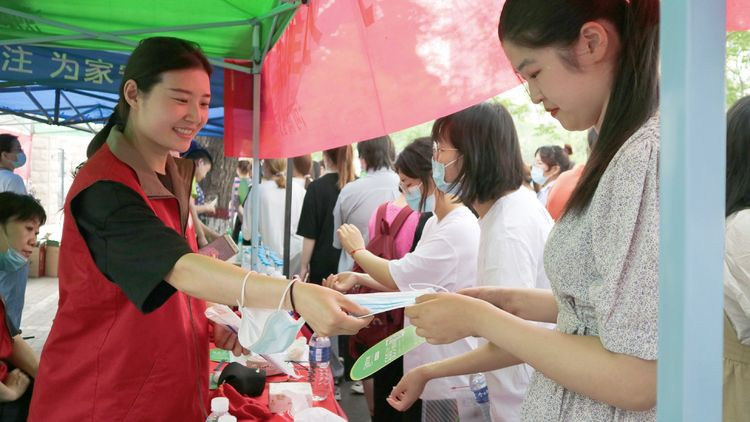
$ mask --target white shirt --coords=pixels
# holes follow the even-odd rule
[[[371,216],[381,204],[395,200],[399,195],[398,187],[400,180],[396,173],[387,169],[380,169],[376,171],[366,173],[363,177],[345,185],[341,190],[333,210],[333,247],[341,249],[341,244],[336,232],[342,224],[353,224],[358,228],[362,235],[366,245],[369,241],[369,230],[368,226]],[[340,258],[338,272],[351,271],[354,261],[348,253],[342,251]]]
[[[484,286],[499,286],[550,289],[550,284],[543,267],[543,250],[554,221],[531,190],[522,187],[517,190],[497,200],[485,216],[479,220],[481,234],[478,261],[477,284]],[[530,381],[533,370],[530,366],[523,364],[485,373],[489,390],[493,422],[520,420],[521,405]],[[480,344],[486,344],[487,340],[479,339]]]
[[[539,190],[536,195],[539,202],[545,207],[546,207],[548,200],[549,194],[552,188],[555,184],[557,180],[556,178],[555,180],[554,180],[550,182]]]
[[[428,283],[440,286],[452,292],[461,289],[475,286],[477,253],[479,241],[479,227],[475,216],[465,207],[461,206],[450,212],[439,222],[434,215],[426,223],[420,240],[414,251],[397,260],[389,261],[389,271],[400,291],[411,291],[410,283]],[[404,356],[404,373],[424,364],[460,355],[476,348],[476,340],[472,338],[464,338],[453,343],[444,345],[432,345],[425,343]],[[455,392],[451,387],[464,387],[469,385],[469,375],[458,376],[434,379],[428,382],[421,396],[422,400],[455,399]],[[404,326],[410,325],[407,317]],[[426,286],[415,286],[415,288],[423,288]]]
[[[252,189],[258,189],[260,208],[258,220],[259,233],[261,237],[261,242],[268,248],[283,256],[286,197],[286,188],[279,188],[274,180],[267,180],[263,179],[262,183],[254,185]],[[304,198],[306,191],[297,184],[292,181],[290,259],[290,273],[294,274],[299,272],[300,257],[302,249],[302,237],[296,234]],[[244,205],[244,215],[242,227],[243,237],[251,240],[252,202],[249,196]]]
[[[20,195],[26,195],[27,193],[23,180],[20,176],[5,168],[0,168],[0,192],[13,192]]]
[[[750,346],[750,209],[744,209],[733,214],[726,218],[724,272],[724,309],[736,332],[740,343]]]

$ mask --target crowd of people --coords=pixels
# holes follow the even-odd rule
[[[362,173],[356,175],[353,145],[323,150],[322,175],[312,178],[314,164],[310,155],[293,159],[293,179],[287,180],[287,159],[264,159],[259,180],[253,180],[250,161],[238,162],[229,207],[234,239],[250,242],[250,220],[258,219],[262,244],[284,253],[284,207],[291,206],[290,268],[292,280],[262,275],[195,253],[217,235],[200,216],[215,211],[215,204],[207,203],[199,185],[215,162],[203,149],[189,149],[191,141],[207,121],[212,67],[196,44],[176,38],[146,38],[135,48],[125,68],[116,111],[88,147],[89,160],[80,168],[67,195],[59,274],[60,304],[40,360],[20,336],[28,258],[47,215],[12,172],[26,161],[17,137],[0,134],[0,314],[6,317],[0,333],[0,420],[36,420],[204,420],[206,415],[209,341],[236,354],[246,352],[233,332],[204,318],[205,302],[275,308],[296,312],[320,335],[347,335],[337,353],[356,356],[389,334],[411,324],[427,341],[364,382],[372,421],[438,421],[459,414],[455,390],[468,385],[470,374],[486,374],[493,421],[632,421],[655,420],[658,346],[659,176],[658,52],[659,4],[656,0],[604,1],[506,0],[496,33],[512,66],[526,84],[532,102],[541,105],[569,131],[588,131],[589,158],[585,164],[573,164],[571,146],[542,146],[526,164],[509,110],[494,102],[480,103],[435,120],[430,137],[415,139],[399,153],[388,135],[355,144]],[[738,421],[750,418],[750,168],[750,98],[742,98],[728,111],[725,288],[724,420]],[[369,311],[348,299],[344,293],[410,291],[418,283],[428,283],[438,291],[420,296],[412,307],[364,318]],[[255,217],[248,197],[257,189],[261,204]]]

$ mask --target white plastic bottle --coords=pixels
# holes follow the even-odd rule
[[[225,414],[225,415],[220,416],[217,421],[218,422],[237,422],[237,418],[236,417],[229,414]]]
[[[211,400],[211,414],[207,417],[206,422],[218,422],[219,418],[224,415],[228,415],[229,407],[229,400],[225,397],[216,397]]]
[[[313,394],[313,401],[322,401],[326,399],[331,389],[330,381],[331,377],[329,370],[331,342],[329,338],[324,336],[312,335],[310,342],[309,365],[310,363],[309,381],[311,385]]]
[[[482,373],[478,373],[470,375],[470,387],[475,397],[476,402],[481,411],[483,420],[486,422],[491,422],[491,413],[488,388],[486,383],[486,379]]]

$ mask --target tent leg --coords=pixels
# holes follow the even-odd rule
[[[293,182],[293,159],[288,157],[287,162],[286,189],[284,231],[283,272],[285,276],[290,277],[290,261],[291,253],[290,255],[291,231],[291,209]]]
[[[260,240],[258,223],[260,206],[258,185],[261,184],[259,151],[260,131],[260,102],[261,76],[259,72],[253,73],[253,141],[252,149],[253,161],[253,183],[256,187],[251,190],[251,240],[252,244],[251,265],[252,270],[258,271],[258,263],[257,252],[260,245]]]

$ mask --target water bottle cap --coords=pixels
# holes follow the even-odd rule
[[[237,418],[234,416],[230,415],[226,414],[228,415],[223,415],[219,417],[217,422],[237,422]]]
[[[227,412],[229,409],[229,402],[228,398],[224,397],[216,397],[211,400],[211,412]]]

